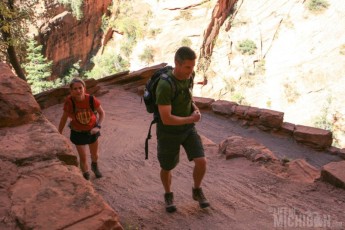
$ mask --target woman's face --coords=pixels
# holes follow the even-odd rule
[[[85,89],[83,84],[79,82],[75,82],[75,84],[74,82],[71,88],[71,96],[76,98],[77,99],[81,100],[84,99],[85,93]]]

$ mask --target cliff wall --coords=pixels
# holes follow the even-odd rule
[[[78,159],[68,140],[58,132],[56,127],[43,116],[39,105],[33,96],[27,83],[13,74],[8,65],[0,62],[0,137],[0,214],[1,218],[0,229],[93,229],[122,229],[117,213],[112,209],[94,189],[91,183],[83,178],[78,167]]]

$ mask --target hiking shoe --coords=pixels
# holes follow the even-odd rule
[[[91,164],[91,168],[94,173],[96,177],[97,178],[101,178],[102,176],[102,175],[98,168],[97,162],[92,162]]]
[[[166,193],[164,194],[165,202],[165,207],[167,212],[171,213],[176,211],[176,207],[173,203],[174,197],[173,198],[173,194],[171,191],[170,193]]]
[[[202,188],[193,188],[192,192],[193,194],[193,198],[194,200],[199,202],[200,209],[201,208],[205,208],[210,206],[210,205],[208,201],[203,193]]]
[[[89,172],[85,172],[84,171],[83,176],[86,180],[90,180],[90,173]]]

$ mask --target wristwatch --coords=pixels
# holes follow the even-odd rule
[[[94,127],[99,127],[97,128],[101,129],[101,125],[98,124]]]

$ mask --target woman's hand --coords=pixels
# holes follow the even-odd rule
[[[99,132],[100,132],[100,128],[96,126],[97,127],[92,128],[90,131],[91,134],[93,135]]]

